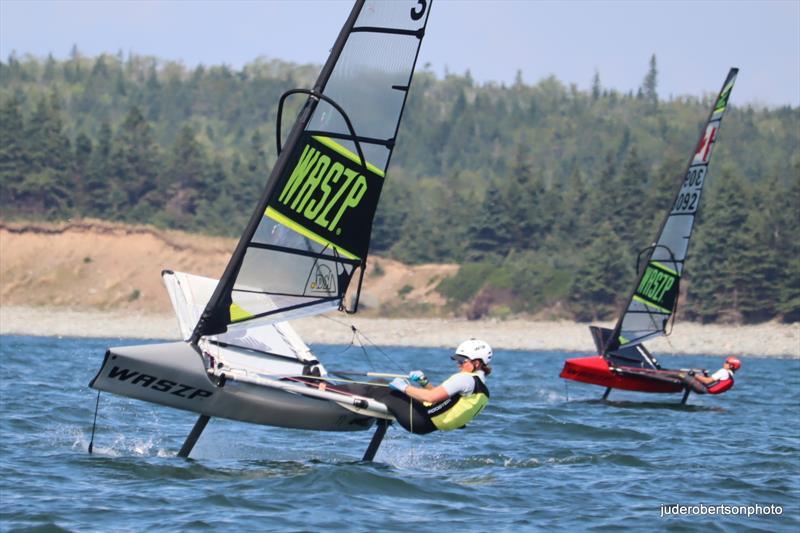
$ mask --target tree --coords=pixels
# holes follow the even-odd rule
[[[74,190],[72,179],[73,154],[70,147],[70,142],[64,132],[61,102],[55,88],[48,97],[42,97],[38,100],[35,111],[26,125],[24,133],[26,144],[25,151],[28,161],[23,182],[20,187],[20,199],[26,204],[48,216],[64,216],[69,214],[74,198]]]
[[[629,285],[633,277],[630,255],[618,246],[610,222],[601,223],[597,238],[591,242],[574,276],[569,292],[569,299],[576,318],[580,320],[594,320],[608,317],[610,312],[616,309],[617,303],[622,300],[630,289]]]
[[[508,230],[511,224],[502,196],[496,184],[492,181],[487,190],[484,199],[479,209],[474,212],[470,225],[470,243],[466,258],[471,261],[483,261],[500,259],[507,254],[511,246]]]
[[[119,197],[121,193],[118,182],[112,181],[112,171],[109,166],[112,144],[112,131],[108,122],[103,122],[98,133],[96,145],[92,151],[87,165],[84,182],[85,197],[83,202],[84,214],[95,217],[109,217],[120,216],[111,209],[111,205],[124,202]],[[118,191],[112,195],[112,190]],[[118,199],[114,200],[115,195]]]
[[[658,105],[657,82],[657,77],[658,73],[657,68],[656,57],[653,53],[649,62],[649,68],[641,87],[642,96],[647,103],[650,104],[651,109],[655,109]]]
[[[146,221],[152,214],[152,204],[143,201],[147,195],[157,189],[159,169],[161,163],[159,151],[152,134],[150,125],[144,117],[138,107],[132,107],[117,132],[110,157],[111,179],[115,180],[124,196],[116,200],[122,200],[122,204],[112,205],[112,210],[130,221]],[[147,200],[158,200],[152,197]]]
[[[208,164],[208,158],[202,145],[196,140],[194,131],[188,125],[183,127],[172,149],[169,162],[164,177],[168,176],[169,181],[161,185],[164,194],[163,198],[164,206],[168,216],[168,220],[173,221],[175,226],[185,228],[190,227],[190,221],[196,216],[200,214],[198,210],[199,204],[205,199],[210,200],[215,196],[211,190],[211,181],[207,172]]]
[[[691,279],[690,294],[691,299],[687,310],[688,314],[705,322],[720,319],[737,321],[741,319],[742,288],[748,283],[742,257],[749,244],[742,231],[746,226],[747,218],[745,186],[740,177],[726,170],[719,175],[720,179],[714,183],[715,187],[705,191],[709,196],[700,227],[696,229],[696,246],[687,259],[686,267]]]
[[[601,85],[599,72],[596,69],[594,75],[592,79],[591,92],[592,101],[596,101],[600,98],[602,90],[602,86]]]
[[[4,210],[14,210],[20,186],[24,180],[25,170],[25,160],[24,147],[20,141],[19,133],[25,129],[20,109],[20,101],[14,95],[5,101],[0,108],[0,203]]]

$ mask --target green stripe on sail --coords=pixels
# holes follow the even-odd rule
[[[665,308],[657,305],[645,299],[638,296],[639,295],[634,295],[632,299],[636,301],[663,312],[667,314],[671,314],[671,310]]]
[[[722,91],[716,103],[714,108],[713,113],[720,113],[726,109],[728,100],[735,81],[735,78],[725,86]]]
[[[319,136],[312,136],[314,139],[347,158],[361,165],[361,160],[359,156],[331,139],[327,137]],[[381,177],[385,177],[385,172],[368,162],[366,162],[367,168]]]
[[[651,261],[649,264],[659,268],[664,271],[669,273],[677,277],[679,277],[679,275],[677,271],[668,267],[665,265],[656,261]]]
[[[630,341],[621,335],[619,335],[618,338],[620,345],[625,344],[626,344]]]
[[[230,314],[231,322],[233,323],[245,320],[253,316],[253,314],[248,312],[236,303],[232,303],[230,307]]]
[[[329,248],[335,250],[343,256],[350,259],[359,260],[359,257],[335,244],[311,231],[297,223],[270,207],[266,208],[265,215],[283,225],[311,240]]]

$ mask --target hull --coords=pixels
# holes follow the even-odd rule
[[[234,380],[220,380],[218,384],[209,377],[201,357],[189,344],[182,342],[109,348],[106,354],[101,368],[90,384],[92,388],[145,401],[209,416],[280,427],[329,431],[352,431],[368,429],[376,418],[346,408],[333,401],[310,397],[280,389]]]
[[[684,385],[674,375],[671,371],[648,370],[635,367],[615,366],[613,370],[603,356],[597,355],[596,356],[568,359],[565,363],[560,375],[561,378],[617,389],[653,393],[676,393],[684,390]]]

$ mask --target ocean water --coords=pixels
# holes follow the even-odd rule
[[[604,389],[562,380],[557,377],[564,358],[577,354],[498,351],[489,384],[493,397],[487,409],[465,430],[414,437],[393,425],[373,463],[359,462],[372,432],[330,433],[280,429],[212,419],[188,461],[175,457],[196,415],[102,393],[93,455],[87,454],[97,394],[87,386],[99,367],[106,346],[132,343],[114,339],[0,337],[2,420],[0,424],[0,530],[5,531],[181,531],[193,530],[286,531],[510,531],[551,530],[611,531],[623,527],[641,530],[698,531],[800,531],[800,360],[745,358],[734,389],[722,396],[692,396],[688,406],[678,406],[680,396],[612,392],[609,401],[598,401]],[[395,371],[422,368],[436,381],[456,370],[444,349],[382,348],[391,360],[375,349],[367,354],[340,346],[314,346],[315,352],[330,367]],[[661,505],[750,506],[751,515],[662,516]],[[721,357],[661,357],[664,365],[719,368]],[[774,514],[752,514],[767,509]]]

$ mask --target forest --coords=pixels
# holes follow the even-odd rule
[[[633,287],[638,252],[650,244],[671,203],[719,87],[709,87],[707,95],[660,97],[656,56],[642,68],[642,86],[626,94],[603,86],[600,72],[586,73],[592,88],[585,92],[551,77],[526,85],[519,73],[514,84],[476,83],[468,72],[438,77],[424,65],[415,75],[373,229],[371,253],[413,263],[460,263],[459,274],[438,284],[453,313],[475,318],[516,315],[583,320],[611,319]],[[12,55],[0,63],[0,204],[3,219],[54,220],[89,217],[237,237],[250,216],[276,158],[276,112],[278,97],[287,89],[311,87],[320,67],[260,58],[237,70],[224,65],[193,67],[145,56],[114,54],[86,57],[75,47],[67,60]],[[681,291],[679,315],[692,321],[749,323],[769,320],[800,321],[800,108],[766,108],[737,103],[735,87],[715,148]],[[729,65],[717,65],[721,85]]]

